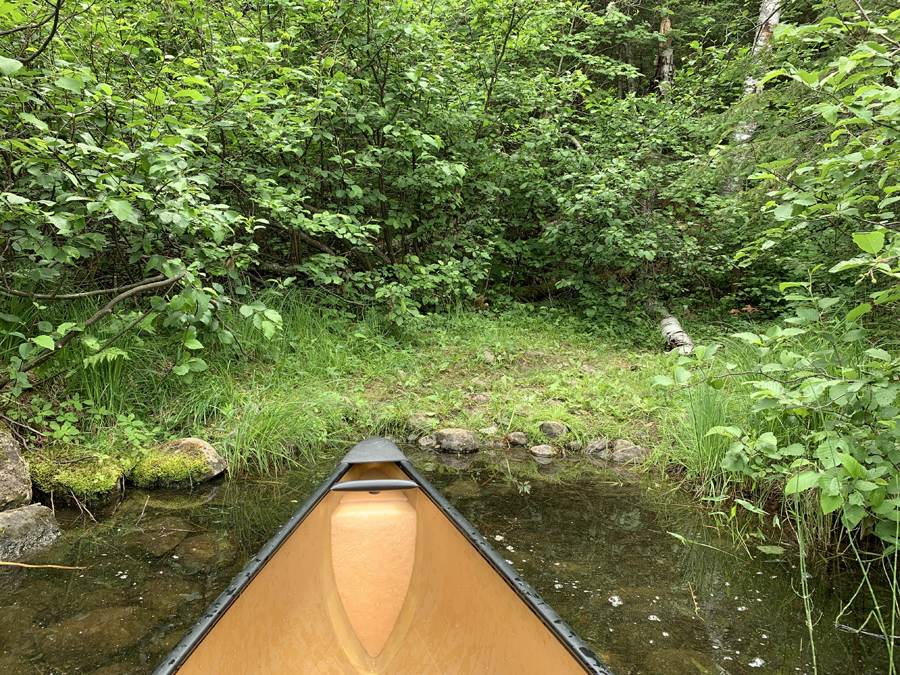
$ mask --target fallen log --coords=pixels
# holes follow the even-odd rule
[[[665,307],[656,303],[649,302],[647,305],[648,310],[661,315],[660,329],[662,336],[666,342],[666,350],[671,352],[677,349],[681,355],[688,355],[694,351],[694,345],[690,337],[682,328],[677,318],[670,314]]]

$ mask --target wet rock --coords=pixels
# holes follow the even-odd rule
[[[636,445],[626,440],[617,440],[613,446],[612,450],[609,454],[608,459],[615,463],[633,465],[641,464],[646,461],[650,453],[649,450]]]
[[[177,631],[152,640],[148,646],[148,653],[156,655],[168,654],[178,643],[183,635]],[[124,671],[121,675],[127,675]]]
[[[441,452],[448,453],[459,453],[464,454],[476,452],[479,447],[479,441],[475,433],[469,430],[454,428],[440,429],[433,434],[436,448]]]
[[[28,468],[21,454],[19,443],[4,425],[0,422],[0,510],[11,509],[27,505],[31,502],[32,494],[32,486]]]
[[[439,454],[437,457],[437,462],[442,465],[460,471],[467,470],[474,464],[476,455],[472,454],[463,455],[451,454]]]
[[[151,609],[160,617],[168,616],[176,614],[180,606],[192,596],[199,598],[200,589],[198,584],[185,580],[176,578],[160,579],[151,579],[133,591],[133,601],[141,607]]]
[[[488,350],[485,350],[482,355],[483,360],[487,363],[492,364],[496,362],[496,358],[494,354]]]
[[[505,436],[504,441],[511,446],[527,446],[529,442],[528,436],[523,432],[518,431],[510,433]]]
[[[0,651],[7,651],[15,653],[30,653],[33,649],[33,644],[27,637],[33,630],[33,625],[37,611],[29,607],[14,606],[0,607]]]
[[[598,454],[604,453],[607,449],[609,445],[609,441],[606,439],[597,439],[589,443],[584,450],[586,454]]]
[[[44,655],[47,660],[56,663],[64,663],[70,660],[97,660],[104,659],[139,642],[157,624],[154,612],[148,609],[137,607],[115,607],[95,610],[86,614],[54,624],[38,632],[35,636],[36,646]]]
[[[557,421],[545,421],[540,426],[540,430],[545,436],[551,440],[555,440],[568,433],[569,429],[563,424]]]
[[[4,675],[34,675],[35,671],[35,667],[26,657],[13,654],[0,654],[0,672]]]
[[[553,458],[558,455],[558,451],[550,445],[544,444],[531,447],[529,451],[532,456],[538,458]]]
[[[512,447],[505,454],[505,458],[514,461],[528,461],[532,456],[526,448],[522,447]]]
[[[434,434],[431,434],[420,437],[417,441],[417,445],[421,448],[427,450],[437,450],[437,442]]]
[[[227,463],[208,442],[196,438],[184,438],[171,441],[141,458],[131,471],[130,479],[140,487],[188,486],[209,480],[223,473],[227,468]]]
[[[716,675],[719,671],[714,661],[707,655],[697,651],[669,649],[652,652],[645,662],[645,669],[654,675]]]
[[[48,508],[38,504],[34,504],[13,510],[0,513],[0,559],[7,561],[13,561],[23,556],[31,554],[50,546],[61,534],[60,530],[52,511]]]
[[[444,491],[445,496],[450,497],[455,497],[470,498],[480,496],[480,487],[478,483],[474,481],[467,481],[463,480],[454,482],[446,489]]]
[[[177,556],[177,562],[190,571],[194,571],[209,566],[223,566],[233,561],[236,554],[229,541],[220,535],[209,533],[203,533],[185,539],[173,552],[173,559]]]
[[[174,517],[166,516],[139,523],[139,530],[124,536],[124,544],[130,548],[136,548],[152,556],[157,557],[167,554],[178,546],[194,529],[189,523]]]

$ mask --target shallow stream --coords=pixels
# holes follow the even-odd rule
[[[489,467],[479,459],[463,463],[418,453],[411,458],[426,475],[610,666],[616,675],[777,674],[813,674],[796,552],[764,553],[751,544],[736,549],[727,531],[716,531],[709,516],[679,492],[663,500],[653,496],[670,489],[651,480],[640,483],[612,472],[593,470],[571,482],[521,481]],[[85,569],[3,569],[0,573],[0,675],[139,675],[149,673],[242,567],[334,467],[338,454],[305,471],[291,471],[274,478],[220,482],[190,491],[130,491],[124,501],[93,513],[96,523],[75,508],[56,509],[65,534],[52,548],[29,562]],[[888,671],[885,643],[832,628],[842,600],[851,596],[858,582],[852,573],[830,574],[823,568],[810,570],[809,586],[816,619],[815,644],[819,674],[874,675]],[[861,601],[841,622],[858,626],[869,608]],[[667,532],[704,544],[687,545]],[[549,474],[562,467],[541,467]]]

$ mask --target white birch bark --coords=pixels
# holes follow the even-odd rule
[[[671,40],[668,35],[671,30],[671,21],[668,15],[662,18],[659,32],[666,37],[666,41],[662,45],[657,57],[656,79],[660,93],[664,99],[674,84],[674,51]]]
[[[780,20],[780,13],[782,4],[780,0],[761,0],[760,13],[753,44],[751,48],[751,55],[756,56],[768,48],[774,31]],[[732,142],[735,147],[745,146],[751,139],[756,129],[756,123],[752,120],[739,122],[733,133]],[[739,170],[743,160],[743,153],[739,153],[735,167],[734,174],[726,181],[723,191],[726,195],[735,194],[740,188]],[[759,79],[752,75],[748,75],[744,82],[744,98],[760,93]]]

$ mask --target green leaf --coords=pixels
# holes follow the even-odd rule
[[[865,351],[866,354],[872,358],[877,360],[886,362],[891,361],[891,355],[886,351],[882,349],[878,348],[870,348]]]
[[[820,493],[820,504],[823,514],[827,514],[832,512],[841,507],[843,503],[843,499],[841,495],[837,495],[833,496]]]
[[[766,545],[764,546],[757,546],[756,548],[761,552],[768,555],[781,555],[787,551],[782,547],[774,545]]]
[[[853,478],[861,479],[866,477],[866,470],[853,456],[845,453],[840,453],[838,456],[842,465],[844,466]]]
[[[197,340],[198,339],[191,339],[185,340],[184,345],[187,349],[196,350],[203,349],[202,343]]]
[[[866,233],[853,233],[852,238],[859,248],[868,253],[875,255],[883,248],[885,240],[885,236],[883,231],[877,231]]]
[[[175,93],[173,97],[176,98],[189,98],[192,100],[206,100],[202,93],[194,89],[187,89],[185,90],[181,90]]]
[[[51,336],[47,335],[41,335],[32,338],[32,342],[41,347],[45,349],[51,350],[51,351],[55,349],[55,341]]]
[[[669,377],[661,375],[658,375],[653,378],[651,382],[651,386],[658,386],[665,387],[674,385],[675,383],[673,379]]]
[[[22,120],[30,123],[42,131],[48,130],[48,125],[33,115],[29,113],[19,113],[19,116]]]
[[[155,87],[148,91],[145,97],[148,103],[159,106],[165,104],[165,94],[163,90],[159,87]]]
[[[122,200],[108,200],[107,206],[111,213],[120,221],[125,221],[131,218],[133,214],[133,210],[132,206],[128,201]]]
[[[791,495],[799,492],[803,492],[818,485],[819,473],[815,471],[806,471],[792,477],[788,482],[784,490],[784,495]]]
[[[870,312],[872,308],[871,303],[863,303],[848,313],[845,319],[847,323],[854,321],[861,316]]]
[[[0,56],[0,72],[4,75],[9,76],[21,69],[24,66],[21,62],[15,59],[11,59]]]
[[[62,89],[70,91],[74,93],[80,93],[83,88],[83,83],[78,79],[70,77],[60,77],[55,83],[56,86]]]
[[[748,501],[736,497],[735,501],[747,510],[760,515],[767,515],[767,512]]]

